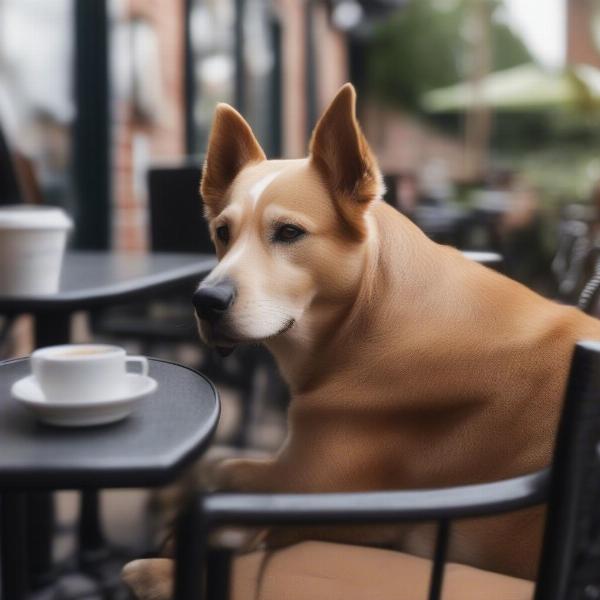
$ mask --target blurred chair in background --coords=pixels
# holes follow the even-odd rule
[[[506,271],[511,277],[539,291],[545,288],[544,283],[549,280],[548,265],[550,257],[546,256],[542,236],[542,227],[541,202],[539,190],[525,181],[516,178],[510,190],[510,201],[506,211],[501,214],[497,227],[501,246],[501,251],[505,259]]]
[[[153,251],[163,251],[213,254],[214,249],[203,214],[199,191],[201,175],[201,163],[195,161],[191,163],[185,163],[179,166],[155,166],[149,169],[147,177],[148,189],[151,247]]]
[[[467,210],[442,196],[424,192],[420,185],[418,175],[412,172],[390,173],[384,174],[384,182],[386,190],[384,200],[418,225],[430,238],[439,243],[448,244],[460,248],[464,248],[466,228],[469,223],[469,215]]]
[[[593,206],[571,203],[563,208],[558,228],[557,250],[552,263],[552,269],[558,288],[558,299],[568,303],[576,303],[584,287],[594,272],[595,266],[595,256],[597,252],[597,227],[594,223],[596,219],[596,211]]]
[[[150,249],[154,252],[213,253],[212,244],[203,218],[201,205],[198,195],[200,176],[200,167],[196,165],[185,165],[176,167],[163,167],[151,168],[148,172],[148,201],[149,207]],[[189,285],[166,297],[157,298],[154,302],[111,308],[91,315],[92,328],[95,335],[139,343],[144,354],[160,355],[160,346],[189,341],[197,339],[190,298],[194,290]]]

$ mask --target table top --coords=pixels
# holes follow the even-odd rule
[[[80,310],[96,306],[112,305],[141,298],[171,288],[177,284],[197,282],[215,266],[216,260],[215,255],[199,254],[165,253],[129,253],[108,251],[102,252],[88,252],[68,251],[65,255],[62,271],[59,291],[55,294],[34,296],[7,296],[0,294],[0,312],[29,312],[58,310],[63,311]]]
[[[10,389],[13,382],[30,373],[29,358],[0,362],[0,490],[15,489],[74,489],[160,486],[172,481],[188,463],[200,456],[210,441],[218,422],[220,406],[216,389],[206,377],[189,368],[157,359],[149,359],[149,374],[159,382],[158,390],[142,401],[134,413],[122,421],[113,424],[86,428],[68,428],[43,425],[24,407],[11,397]]]

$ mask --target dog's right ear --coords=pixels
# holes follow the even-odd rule
[[[266,159],[265,155],[248,124],[236,110],[227,104],[221,103],[217,105],[213,124],[209,139],[207,152],[203,170],[200,190],[205,206],[205,214],[210,220],[220,213],[224,207],[226,193],[235,178],[244,167],[253,162],[259,162]]]
[[[361,130],[356,117],[356,94],[352,84],[346,83],[339,91],[315,127],[310,144],[311,160],[321,174],[328,186],[333,199],[349,230],[359,238],[363,238],[366,234],[365,212],[369,204],[383,193],[384,189],[381,174],[374,156]]]

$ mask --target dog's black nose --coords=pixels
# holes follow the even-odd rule
[[[224,281],[214,285],[200,286],[194,294],[192,300],[197,314],[200,319],[213,323],[220,319],[233,302],[235,292],[235,288],[231,282]]]

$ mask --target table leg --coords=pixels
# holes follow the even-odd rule
[[[79,566],[82,570],[91,574],[98,579],[104,579],[102,573],[107,570],[108,564],[111,557],[111,549],[107,544],[102,529],[100,517],[100,499],[97,489],[80,492],[80,508],[77,547],[77,558]],[[38,346],[61,344],[70,342],[70,314],[66,313],[36,314],[36,341]],[[44,532],[44,544],[38,548],[30,563],[35,575],[36,582],[43,577],[48,581],[48,575],[52,575],[51,545],[52,537],[53,513],[52,499],[50,495],[42,495],[50,503],[47,508],[39,512],[40,516],[35,525],[36,529],[42,526],[44,522],[50,524],[49,529]]]
[[[52,553],[52,547],[54,527],[54,500],[52,494],[48,493],[27,494],[26,502],[27,520],[29,525],[27,529],[28,565],[30,577],[33,587],[40,587],[54,580]],[[35,318],[35,342],[37,347],[67,343],[70,341],[70,313],[54,312],[50,313],[36,313]]]
[[[107,559],[111,555],[104,536],[99,516],[100,514],[100,503],[99,492],[96,490],[90,490],[80,492],[80,510],[78,536],[78,551],[80,564],[83,569],[92,568],[100,561]]]
[[[111,584],[117,572],[111,562],[112,550],[107,544],[103,534],[100,517],[99,494],[96,490],[80,492],[80,510],[78,534],[77,560],[80,568],[99,582],[101,586]],[[52,567],[52,543],[54,524],[54,508],[52,494],[38,494],[30,496],[28,504],[37,506],[37,510],[28,512],[28,518],[31,525],[28,545],[30,558],[29,569],[31,580],[35,585],[43,585],[51,582],[56,577]],[[70,342],[70,313],[53,312],[36,314],[36,346],[40,347]]]
[[[53,495],[49,493],[26,493],[24,502],[27,522],[26,535],[26,540],[28,560],[28,570],[31,587],[35,589],[40,588],[53,582],[56,576],[53,566],[53,558],[52,553],[53,545],[55,508]]]
[[[27,529],[26,524],[26,516],[25,493],[11,492],[13,493],[4,493],[0,499],[0,542],[1,564],[1,580],[2,600],[23,600],[27,597],[28,591],[26,562],[27,558],[27,546],[25,538]]]
[[[36,347],[41,347],[69,343],[70,339],[71,321],[71,313],[53,312],[51,313],[35,313],[35,339]]]

